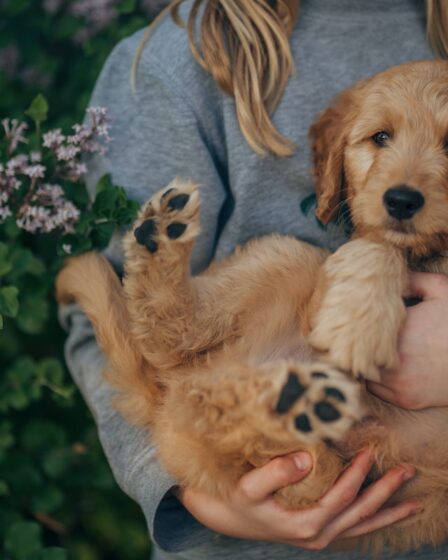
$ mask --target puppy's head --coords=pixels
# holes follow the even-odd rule
[[[426,255],[448,247],[448,62],[431,61],[410,63],[395,67],[360,83],[340,95],[329,108],[322,113],[310,130],[313,149],[316,188],[318,199],[317,216],[324,224],[335,218],[344,202],[348,205],[355,230],[360,235],[390,243],[419,255]]]

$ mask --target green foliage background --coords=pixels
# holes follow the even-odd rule
[[[11,220],[0,226],[0,315],[4,315],[4,324],[0,334],[0,558],[6,560],[62,560],[69,557],[78,560],[137,560],[149,557],[150,546],[143,517],[136,505],[118,490],[97,439],[93,421],[81,398],[72,384],[62,359],[64,335],[57,322],[53,290],[54,278],[61,261],[57,254],[57,236],[32,236],[18,230]],[[54,13],[45,8],[46,0],[0,0],[0,120],[6,117],[24,119],[24,112],[38,93],[43,93],[50,105],[48,127],[61,127],[66,130],[75,122],[81,121],[96,78],[107,55],[119,40],[147,24],[149,20],[148,1],[144,6],[137,0],[111,0],[116,16],[108,25],[81,43],[73,38],[89,24],[86,20],[71,13],[70,6],[75,0],[60,0]],[[106,217],[109,224],[129,221],[134,207],[126,201],[121,191],[106,181],[94,209],[87,210],[86,192],[77,192],[77,203],[90,215],[81,232],[85,243],[100,246],[106,242],[112,228],[98,233],[92,225],[95,216]]]

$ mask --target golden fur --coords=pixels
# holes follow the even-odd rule
[[[91,320],[109,361],[106,374],[119,391],[120,409],[132,421],[149,427],[163,463],[180,484],[225,497],[237,479],[253,465],[262,465],[272,457],[296,450],[308,450],[315,459],[313,471],[304,481],[280,491],[276,497],[287,507],[300,508],[313,503],[332,485],[346,464],[362,447],[371,446],[376,456],[373,479],[401,462],[416,465],[418,476],[395,495],[391,503],[418,497],[425,509],[411,518],[356,540],[352,545],[401,550],[442,543],[448,539],[448,443],[442,435],[448,423],[448,408],[435,408],[416,412],[398,409],[364,393],[356,375],[378,380],[379,369],[397,364],[397,335],[405,315],[408,269],[446,272],[444,251],[448,241],[448,157],[445,150],[448,131],[448,62],[421,62],[398,66],[363,82],[341,94],[311,128],[318,199],[317,214],[324,223],[335,217],[343,201],[348,205],[354,228],[354,238],[333,254],[288,237],[276,235],[256,239],[196,277],[189,276],[189,257],[199,229],[199,193],[193,184],[174,181],[167,190],[156,194],[142,209],[135,228],[125,236],[125,275],[123,287],[103,257],[92,253],[70,260],[57,281],[59,301],[78,300]],[[382,199],[388,188],[408,185],[425,196],[425,205],[411,218],[400,222],[389,217]],[[387,131],[391,138],[382,148],[371,138],[380,131]],[[377,418],[379,423],[354,424],[366,414]]]

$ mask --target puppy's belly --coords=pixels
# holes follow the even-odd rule
[[[270,363],[281,360],[295,360],[299,362],[310,362],[315,358],[312,350],[303,336],[299,333],[298,329],[292,329],[286,333],[281,333],[278,337],[274,337],[268,341],[259,340],[259,343],[248,347],[246,355],[247,364],[252,367],[256,367],[266,363]]]
[[[399,454],[401,459],[417,466],[437,468],[448,468],[448,441],[444,434],[448,421],[448,410],[444,408],[434,408],[416,412],[406,411],[401,409],[389,407],[384,421],[389,433],[389,443],[392,455]]]

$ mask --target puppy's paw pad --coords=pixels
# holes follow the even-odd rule
[[[301,413],[294,418],[294,422],[295,428],[299,431],[304,433],[308,433],[312,431],[312,426],[309,418],[307,414],[303,413]]]
[[[158,248],[158,244],[154,239],[157,234],[157,227],[155,221],[152,219],[147,219],[140,224],[134,231],[134,235],[136,240],[138,244],[145,246],[151,253],[155,253]]]
[[[286,413],[306,391],[306,387],[301,383],[299,378],[296,372],[290,371],[288,374],[288,378],[282,389],[276,406],[275,411],[280,414]]]
[[[170,199],[166,207],[170,210],[181,210],[185,207],[188,202],[190,198],[190,195],[185,193],[181,193],[174,196]]]
[[[199,234],[199,216],[200,204],[198,188],[192,183],[174,180],[168,188],[155,194],[142,208],[134,232],[134,236],[138,244],[147,248],[150,253],[162,254],[170,246],[173,250],[178,243],[186,243],[193,240]]]
[[[187,228],[187,225],[182,223],[176,222],[173,223],[168,225],[166,231],[167,234],[169,238],[173,240],[178,239],[184,234]]]
[[[323,400],[318,402],[314,406],[314,413],[321,421],[326,422],[333,422],[337,420],[341,417],[341,412],[330,402],[329,402]]]
[[[279,387],[279,392],[273,410],[286,429],[293,431],[302,439],[314,441],[338,440],[342,438],[355,421],[363,417],[359,384],[337,370],[325,364],[319,364],[319,367],[313,367],[313,364],[302,364],[294,366],[290,365],[281,375],[282,381]]]

